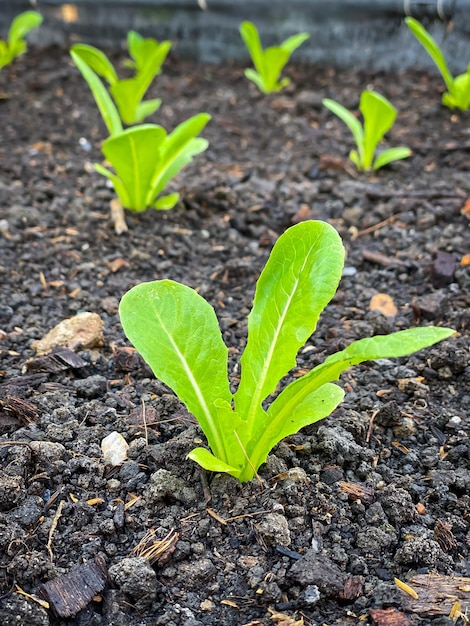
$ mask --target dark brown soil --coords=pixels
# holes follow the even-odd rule
[[[334,70],[311,65],[289,66],[292,86],[281,94],[264,98],[245,80],[241,66],[217,67],[170,60],[153,88],[164,104],[151,120],[170,128],[196,112],[207,111],[213,118],[204,133],[211,145],[174,183],[183,200],[173,211],[128,215],[129,233],[117,238],[108,217],[113,192],[90,165],[101,158],[100,143],[107,135],[86,85],[66,54],[54,49],[28,55],[0,74],[0,88],[8,97],[0,102],[0,468],[0,610],[2,625],[196,625],[453,624],[447,617],[456,598],[463,613],[470,604],[465,580],[446,601],[427,597],[452,584],[450,576],[470,577],[469,307],[470,267],[461,261],[470,252],[469,215],[461,213],[470,195],[470,116],[440,107],[441,80],[420,73],[386,74]],[[460,333],[448,341],[399,361],[385,360],[353,368],[342,377],[346,400],[331,417],[277,445],[257,479],[242,485],[228,476],[206,475],[184,456],[202,436],[194,420],[130,350],[116,314],[120,296],[138,282],[167,277],[195,287],[215,308],[235,365],[243,346],[255,282],[278,235],[295,221],[308,218],[328,220],[339,230],[347,250],[346,268],[338,293],[322,317],[316,333],[299,356],[298,370],[307,370],[354,339],[430,323],[452,327]],[[399,108],[398,122],[388,138],[390,145],[409,145],[414,155],[373,175],[360,175],[346,162],[352,139],[344,125],[320,105],[328,96],[353,109],[367,86],[384,94]],[[104,324],[104,346],[38,361],[32,344],[58,323],[82,310],[99,314]],[[99,444],[112,430],[121,433],[130,445],[127,462],[114,470],[104,464]],[[150,528],[161,541],[172,528],[178,535],[173,552],[159,544],[161,554],[153,566],[132,552]],[[399,311],[393,318],[368,309],[372,295],[389,294]],[[415,601],[395,584],[394,578],[419,588],[417,577],[439,572]],[[68,572],[78,581],[63,607],[54,594],[66,587]],[[70,604],[83,596],[85,608],[72,618]],[[47,591],[53,606],[47,609],[35,600]],[[97,584],[91,590],[84,587],[91,576]]]

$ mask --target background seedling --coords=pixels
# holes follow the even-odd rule
[[[27,11],[20,14],[14,18],[9,29],[6,41],[0,40],[0,69],[5,66],[9,65],[16,57],[24,53],[27,49],[27,44],[25,39],[26,35],[41,24],[43,20],[42,15],[35,11]]]
[[[264,50],[261,45],[260,38],[256,26],[252,23],[247,21],[240,24],[240,34],[249,52],[256,70],[250,69],[245,69],[245,76],[257,85],[257,86],[263,93],[267,94],[281,90],[289,84],[290,80],[287,77],[279,81],[279,78],[284,67],[288,61],[292,53],[304,42],[311,37],[306,33],[300,33],[290,37],[278,46],[269,47]]]
[[[127,62],[135,71],[135,76],[127,79],[119,79],[116,70],[106,55],[98,49],[90,45],[84,44],[77,44],[72,47],[70,53],[75,63],[87,82],[91,90],[110,133],[115,134],[121,130],[120,125],[114,120],[109,118],[109,95],[105,86],[99,77],[103,78],[109,85],[109,91],[117,107],[120,120],[127,125],[132,125],[140,123],[159,108],[161,99],[142,100],[155,77],[160,73],[162,65],[171,47],[171,42],[167,41],[159,42],[154,39],[144,39],[134,31],[130,31],[127,36],[127,43],[131,59]]]
[[[192,161],[192,157],[207,149],[208,141],[197,136],[203,129],[211,117],[205,113],[201,113],[181,123],[170,135],[162,126],[147,124],[135,126],[109,138],[102,144],[102,151],[107,161],[113,166],[115,174],[100,164],[95,164],[95,169],[111,180],[122,207],[135,212],[145,211],[149,207],[160,209],[172,209],[180,197],[178,193],[172,193],[162,197],[158,197],[171,179],[178,174],[183,167]]]
[[[406,158],[411,155],[411,149],[404,147],[396,147],[385,150],[375,157],[376,148],[385,134],[394,124],[397,114],[395,107],[383,96],[373,91],[362,91],[359,108],[364,118],[364,127],[353,114],[342,105],[330,99],[323,99],[323,105],[340,118],[348,127],[352,133],[358,150],[352,150],[349,156],[359,170],[368,171],[372,169],[376,170],[394,161]]]
[[[404,20],[408,27],[414,35],[431,57],[442,75],[448,91],[443,94],[442,99],[442,104],[447,107],[453,109],[459,109],[466,112],[470,107],[470,62],[466,72],[459,75],[454,78],[452,74],[449,70],[444,55],[436,42],[420,22],[413,18],[409,17]]]
[[[344,249],[338,233],[327,222],[307,221],[289,228],[277,241],[258,281],[252,310],[248,318],[248,339],[241,361],[241,378],[237,391],[232,394],[227,373],[228,349],[223,341],[214,309],[193,289],[171,280],[162,280],[140,284],[125,294],[120,303],[120,316],[125,333],[152,369],[156,377],[169,386],[197,419],[207,438],[211,451],[201,447],[193,449],[188,456],[209,471],[229,473],[244,482],[252,479],[272,448],[285,437],[329,415],[343,398],[344,390],[332,383],[350,366],[370,359],[399,357],[433,344],[453,334],[451,329],[430,327],[410,329],[387,335],[363,339],[352,343],[345,349],[328,357],[323,363],[287,385],[267,407],[266,400],[275,391],[280,380],[295,366],[297,353],[314,331],[321,312],[336,292],[344,262]]]

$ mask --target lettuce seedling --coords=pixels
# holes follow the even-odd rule
[[[158,109],[161,103],[160,98],[141,102],[156,75],[160,73],[162,65],[171,47],[171,42],[167,41],[159,42],[154,39],[144,39],[134,31],[130,31],[127,36],[127,43],[131,59],[127,62],[135,71],[135,77],[119,80],[116,70],[106,55],[98,49],[88,44],[77,44],[71,47],[70,53],[73,60],[87,82],[106,123],[103,107],[110,108],[106,97],[108,93],[99,76],[103,78],[109,85],[109,91],[117,107],[120,118],[126,125],[138,124]],[[112,133],[108,126],[111,135],[119,131],[112,127]]]
[[[364,118],[364,127],[352,113],[339,103],[329,99],[323,99],[323,105],[340,118],[348,127],[352,133],[358,150],[352,150],[349,156],[359,170],[363,171],[376,170],[394,161],[406,158],[411,155],[411,149],[404,147],[396,147],[385,150],[374,158],[377,146],[385,134],[394,124],[397,114],[395,107],[383,96],[373,91],[364,90],[361,95],[359,108]]]
[[[304,42],[311,36],[307,33],[300,33],[290,37],[283,42],[280,46],[270,47],[263,50],[257,28],[253,23],[246,21],[241,24],[239,29],[242,38],[249,52],[256,70],[250,69],[245,70],[245,76],[254,83],[263,93],[267,94],[281,90],[289,84],[290,80],[287,77],[279,81],[280,74],[288,61],[292,53]]]
[[[0,69],[5,66],[9,65],[16,57],[24,53],[27,49],[27,45],[25,37],[28,33],[39,26],[43,20],[41,14],[35,11],[26,11],[14,17],[9,29],[6,41],[0,40]]]
[[[459,75],[454,78],[451,72],[449,71],[445,57],[435,40],[419,21],[411,17],[407,17],[404,21],[414,35],[431,57],[441,74],[446,85],[448,91],[443,94],[442,99],[442,104],[447,107],[453,109],[459,109],[466,112],[470,107],[470,62],[466,72]]]
[[[208,146],[208,140],[197,137],[211,118],[207,113],[200,113],[180,124],[170,135],[163,127],[150,124],[138,125],[106,139],[101,148],[107,161],[113,166],[115,174],[100,164],[95,164],[95,168],[98,172],[111,180],[122,207],[139,213],[151,207],[158,209],[172,209],[180,196],[176,192],[162,197],[158,197],[172,178],[178,174],[183,167],[192,161],[192,157],[204,151]]]
[[[344,250],[340,237],[333,227],[322,221],[307,221],[291,227],[278,239],[258,280],[252,310],[248,318],[248,340],[241,359],[241,378],[237,391],[232,395],[227,374],[228,350],[222,338],[214,309],[194,289],[170,280],[159,280],[138,285],[123,295],[119,310],[124,332],[152,369],[156,377],[169,386],[197,419],[208,441],[211,451],[199,446],[187,455],[207,470],[231,474],[243,482],[252,479],[270,451],[282,439],[329,415],[344,397],[343,389],[333,383],[346,368],[370,359],[399,357],[431,345],[452,335],[454,331],[446,328],[424,327],[358,340],[286,386],[270,404],[265,400],[277,390],[278,383],[296,364],[296,355],[314,331],[320,314],[336,292],[344,262]]]

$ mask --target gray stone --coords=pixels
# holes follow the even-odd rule
[[[291,538],[288,523],[286,517],[279,513],[268,513],[256,526],[257,530],[266,543],[270,545],[279,545],[287,547],[291,542]]]
[[[129,557],[110,567],[109,572],[110,579],[117,585],[122,592],[130,597],[135,602],[137,607],[143,607],[148,605],[155,601],[157,593],[157,583],[156,574],[147,560],[142,557]]]
[[[316,586],[322,594],[329,596],[337,596],[342,592],[347,578],[346,574],[342,572],[338,566],[326,556],[322,554],[318,554],[315,550],[309,548],[302,558],[295,562],[290,571],[290,577],[303,586]]]

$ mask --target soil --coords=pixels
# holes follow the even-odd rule
[[[451,624],[470,606],[470,399],[469,332],[470,242],[468,200],[470,196],[470,115],[440,107],[441,79],[421,73],[373,73],[294,64],[287,69],[293,83],[282,93],[264,98],[244,77],[241,65],[211,66],[170,58],[150,95],[163,97],[163,105],[151,120],[168,128],[202,110],[213,116],[204,133],[211,145],[173,182],[182,199],[173,211],[127,214],[128,234],[115,235],[108,210],[114,192],[91,166],[101,160],[100,143],[107,135],[89,90],[63,50],[30,51],[1,74],[0,217],[0,400],[0,610],[2,625],[213,625]],[[276,446],[256,479],[242,485],[229,476],[206,474],[185,456],[204,435],[170,390],[155,379],[124,337],[117,311],[120,297],[134,284],[163,277],[178,280],[197,289],[216,308],[234,371],[246,338],[246,322],[257,278],[277,237],[293,223],[309,218],[327,220],[339,230],[347,250],[346,268],[337,294],[322,316],[315,334],[300,353],[294,377],[355,339],[426,324],[450,326],[459,333],[443,343],[400,360],[383,360],[354,367],[341,377],[346,399],[330,417]],[[362,89],[372,87],[390,99],[400,112],[385,145],[409,145],[414,156],[373,174],[358,174],[346,159],[353,143],[346,127],[320,104],[328,96],[355,110]],[[83,311],[98,314],[104,326],[104,344],[86,347],[78,339],[70,348],[39,358],[33,344],[59,323]],[[115,430],[129,443],[128,459],[116,468],[104,463],[100,443]],[[396,314],[369,309],[372,296],[381,293],[393,298]],[[153,553],[145,552],[141,540],[150,530]]]

